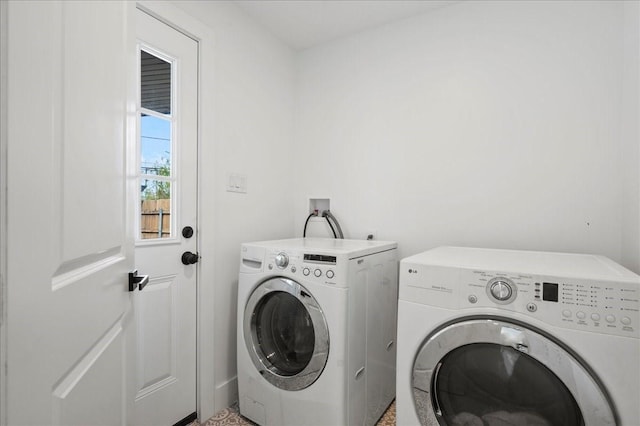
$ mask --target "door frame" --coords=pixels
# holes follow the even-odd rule
[[[5,426],[7,422],[7,400],[6,363],[6,312],[7,282],[6,284],[7,268],[6,256],[7,250],[7,201],[6,197],[7,167],[7,148],[8,144],[7,135],[8,112],[7,81],[7,68],[8,46],[7,42],[8,22],[7,14],[8,10],[8,3],[0,0],[0,183],[0,230],[0,425]]]
[[[212,87],[213,53],[214,36],[212,30],[201,22],[169,2],[159,1],[137,1],[136,7],[176,30],[193,39],[198,43],[198,85],[197,150],[198,154],[197,165],[198,170],[197,181],[197,232],[201,230],[203,219],[214,215],[211,203],[203,203],[202,181],[213,181],[213,172],[206,173],[201,164],[213,164],[213,158],[203,162],[203,140],[213,141],[213,130],[202,117],[213,115],[213,92],[202,89]],[[213,227],[207,227],[207,233],[198,233],[197,250],[203,259],[198,264],[199,270],[196,286],[196,321],[197,325],[196,340],[196,404],[198,416],[201,421],[206,420],[213,416],[220,407],[216,407],[215,395],[214,324],[213,302],[214,298],[214,242]],[[134,23],[135,17],[131,17]]]

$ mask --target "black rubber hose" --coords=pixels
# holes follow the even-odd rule
[[[334,238],[338,238],[335,230],[328,216],[329,215],[324,215],[324,216],[332,231],[334,236]]]
[[[308,216],[305,222],[303,233],[303,238],[307,237],[306,236],[306,231],[308,223],[311,217],[316,216],[317,216],[317,211],[314,211]]]

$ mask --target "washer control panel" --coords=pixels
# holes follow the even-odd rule
[[[341,267],[336,256],[307,253],[288,252],[276,250],[266,254],[266,262],[268,270],[279,273],[290,274],[294,277],[298,275],[306,279],[309,279],[326,284],[335,285],[340,277],[346,274],[340,274]]]
[[[545,322],[558,326],[602,333],[640,337],[640,286],[636,283],[613,282],[563,278],[481,271],[465,271],[463,284],[460,289],[465,293],[461,298],[463,307],[494,307],[527,314],[536,317]]]

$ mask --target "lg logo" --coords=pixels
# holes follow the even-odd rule
[[[419,271],[414,269],[410,269],[409,268],[408,273],[413,274],[417,274],[418,272]]]

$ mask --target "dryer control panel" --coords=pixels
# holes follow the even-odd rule
[[[640,338],[640,282],[616,281],[561,277],[557,276],[421,265],[405,265],[401,267],[400,297],[404,300],[418,301],[423,304],[450,309],[482,310],[487,308],[515,312],[535,318],[551,325],[585,331]]]
[[[595,332],[638,337],[640,328],[640,287],[634,283],[617,282],[519,274],[511,274],[476,270],[463,273],[467,278],[463,287],[466,291],[466,306],[471,307],[478,306],[480,299],[477,295],[479,288],[484,287],[487,298],[483,306],[489,306],[493,303],[495,307],[526,313],[552,325]]]

